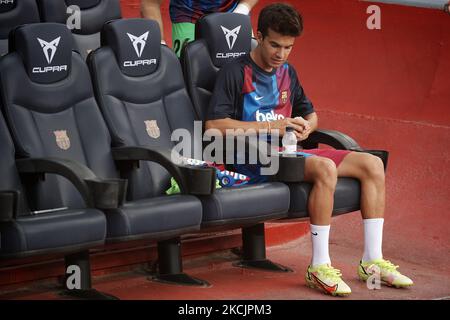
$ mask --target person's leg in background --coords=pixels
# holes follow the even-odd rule
[[[195,24],[187,22],[180,23],[172,23],[172,49],[180,59],[182,48],[189,42],[193,41],[195,38]]]

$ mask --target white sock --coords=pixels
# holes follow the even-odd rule
[[[312,258],[311,265],[315,266],[323,264],[332,264],[329,255],[329,237],[330,225],[321,226],[310,224],[311,235],[312,241]]]
[[[365,262],[370,261],[376,259],[380,259],[383,257],[382,252],[382,246],[383,228],[384,218],[376,218],[374,219],[363,219],[364,227],[364,252],[362,260]]]

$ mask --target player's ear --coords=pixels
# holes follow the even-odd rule
[[[264,37],[262,33],[259,31],[257,31],[256,38],[256,39],[258,43],[259,46],[263,41]]]

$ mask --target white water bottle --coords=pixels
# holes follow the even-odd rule
[[[288,126],[282,139],[283,154],[286,155],[295,155],[297,151],[297,138],[294,132],[294,128]]]

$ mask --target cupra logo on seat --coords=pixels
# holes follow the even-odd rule
[[[49,42],[47,42],[39,38],[37,38],[43,50],[43,51],[49,65],[51,63],[54,57],[58,47],[61,37],[59,37]]]
[[[133,34],[127,33],[127,34],[131,41],[133,45],[136,55],[140,58],[141,58],[143,51],[144,51],[149,34],[149,30],[147,32],[139,36],[131,35]],[[156,66],[157,62],[156,59],[142,59],[144,60],[128,61],[124,61],[123,65],[125,66],[123,67],[136,67],[150,65],[155,64]]]
[[[221,25],[222,30],[224,33],[226,41],[230,50],[232,50],[235,44],[239,34],[241,27],[241,25],[238,26],[231,30],[228,29]],[[219,59],[223,59],[236,58],[242,55],[246,55],[246,52],[217,52],[216,54],[216,58]]]
[[[0,0],[0,4],[13,4],[14,2],[14,0]]]
[[[239,26],[231,30],[228,29],[223,26],[221,26],[222,29],[225,35],[226,40],[230,50],[232,50],[238,37],[239,31],[240,33],[241,26]]]
[[[61,38],[62,37],[59,37],[49,42],[43,40],[39,38],[37,38],[41,46],[46,59],[48,64],[50,65],[53,60],[59,45]],[[67,71],[69,66],[65,65],[61,65],[59,66],[34,67],[32,70],[32,73],[41,73],[56,72]]]
[[[143,34],[140,36],[135,36],[129,33],[127,33],[127,34],[132,42],[134,49],[138,57],[140,58],[146,45],[146,43],[148,36],[149,32],[147,30],[147,32]]]

